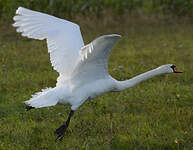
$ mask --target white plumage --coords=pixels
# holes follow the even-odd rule
[[[93,86],[87,87],[93,83],[96,87],[100,80],[112,80],[108,74],[108,57],[110,53],[111,49],[114,44],[121,36],[115,34],[102,36],[98,38],[89,44],[88,45],[84,45],[79,26],[77,24],[42,13],[30,10],[25,8],[19,7],[16,12],[17,15],[13,18],[15,22],[12,26],[17,27],[17,32],[21,32],[23,36],[27,37],[41,40],[46,39],[51,62],[52,66],[59,74],[56,87],[45,90],[36,94],[28,101],[25,103],[37,108],[39,108],[54,105],[58,103],[69,103],[72,105],[72,109],[75,110],[79,106],[87,99],[96,96],[89,95],[89,90],[95,89],[96,90]],[[94,95],[100,95],[96,92],[93,92]],[[106,82],[103,87],[107,86]],[[102,88],[99,93],[103,92]],[[88,90],[83,88],[89,88]],[[81,95],[76,95],[79,93]]]
[[[116,41],[120,39],[120,35],[115,34],[102,36],[96,39],[89,44],[88,45],[84,45],[79,26],[77,24],[42,13],[26,9],[26,8],[19,7],[16,12],[16,16],[13,18],[15,22],[12,26],[17,27],[17,32],[21,32],[23,36],[30,38],[41,40],[46,39],[48,48],[48,52],[50,53],[50,60],[53,67],[59,74],[57,81],[56,87],[43,90],[40,92],[33,95],[31,99],[25,102],[32,107],[38,108],[52,106],[60,103],[61,104],[69,103],[72,107],[71,106],[72,111],[76,110],[79,106],[85,102],[86,100],[94,98],[106,92],[113,91],[120,91],[129,88],[142,81],[157,75],[168,73],[178,72],[173,64],[164,65],[133,78],[129,80],[123,81],[118,81],[114,79],[109,75],[108,70],[108,59],[111,50]],[[55,131],[59,135],[58,139],[62,139],[64,132],[64,125]],[[72,114],[70,116],[66,123],[65,130],[69,123],[70,118]]]
[[[50,54],[50,58],[53,68],[62,75],[66,78],[68,78],[69,77],[72,70],[72,67],[74,67],[78,57],[79,57],[78,52],[80,48],[84,46],[83,40],[81,35],[79,27],[77,24],[45,14],[38,12],[37,12],[20,7],[19,7],[16,12],[17,15],[13,18],[16,22],[12,25],[17,28],[17,32],[22,32],[22,36],[25,36],[29,38],[37,39],[41,40],[46,39],[48,47],[48,51]]]

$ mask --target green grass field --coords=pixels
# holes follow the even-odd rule
[[[88,26],[81,24],[85,43],[89,42],[100,35],[111,33],[121,34],[122,37],[115,46],[112,51],[109,62],[109,71],[112,76],[119,80],[124,80],[164,64],[172,63],[185,72],[182,74],[173,74],[156,77],[142,83],[134,87],[119,93],[108,93],[94,100],[83,104],[75,113],[63,141],[59,142],[55,142],[54,130],[62,124],[66,119],[70,110],[69,106],[58,105],[53,107],[33,110],[26,112],[23,102],[31,97],[31,95],[43,88],[48,87],[54,87],[56,83],[57,74],[52,68],[50,64],[45,41],[37,41],[21,37],[9,24],[0,22],[0,150],[61,150],[65,149],[72,150],[173,150],[189,150],[193,149],[193,24],[189,23],[170,23],[148,23],[148,21],[142,22],[121,24],[117,22],[112,25],[107,21],[99,26],[100,23]],[[119,66],[123,66],[123,70],[119,70]]]

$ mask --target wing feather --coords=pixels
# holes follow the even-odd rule
[[[98,38],[82,48],[81,49],[79,53],[79,59],[78,63],[75,68],[72,74],[72,84],[81,85],[81,83],[87,82],[92,82],[100,79],[104,79],[105,77],[109,76],[108,71],[108,59],[112,48],[115,43],[119,38],[120,40],[120,35],[114,34],[110,35],[105,35]]]
[[[30,10],[25,8],[19,7],[16,12],[16,16],[13,17],[13,18],[15,22],[12,26],[17,27],[17,32],[21,32],[23,37],[24,36],[30,38],[42,40],[46,39],[47,40],[48,52],[50,53],[50,57],[51,63],[54,69],[64,78],[68,78],[70,75],[73,69],[72,69],[75,65],[79,56],[79,51],[84,45],[79,26],[76,24],[69,21],[65,20],[49,15],[43,13]]]

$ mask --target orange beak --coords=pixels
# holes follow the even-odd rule
[[[176,68],[176,67],[173,68],[175,74],[176,73],[183,73],[183,72],[177,69]]]

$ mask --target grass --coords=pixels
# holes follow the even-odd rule
[[[109,33],[118,33],[123,36],[113,49],[109,62],[109,71],[112,76],[119,80],[124,80],[164,64],[172,63],[185,72],[184,74],[174,74],[161,76],[153,78],[134,87],[119,93],[109,93],[97,98],[93,101],[87,102],[78,109],[72,119],[68,130],[62,142],[54,142],[56,137],[53,132],[58,127],[65,121],[70,110],[70,106],[57,106],[39,109],[28,112],[25,111],[23,101],[29,99],[30,95],[46,87],[51,87],[55,86],[57,74],[52,68],[50,64],[45,41],[44,42],[23,38],[18,34],[16,34],[13,28],[6,23],[0,23],[0,104],[0,149],[3,150],[42,150],[51,149],[58,150],[63,149],[110,150],[189,150],[193,148],[193,95],[192,91],[193,87],[193,32],[192,23],[180,23],[177,21],[173,23],[152,22],[147,21],[124,23],[126,24],[104,22],[96,24],[86,25],[81,22],[84,40],[88,43],[98,36]],[[123,66],[123,70],[119,70],[119,66]]]

